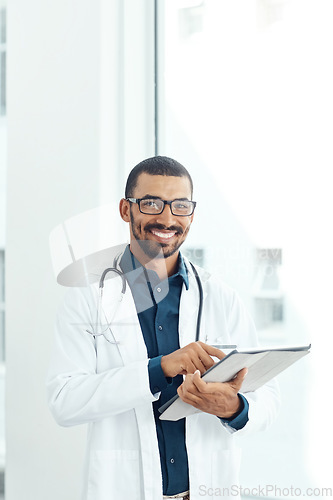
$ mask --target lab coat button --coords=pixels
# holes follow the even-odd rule
[[[171,458],[170,462],[173,464],[175,462],[174,458]]]
[[[161,332],[163,329],[164,328],[160,325],[159,324],[158,328]]]

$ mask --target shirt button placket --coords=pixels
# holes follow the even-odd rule
[[[157,308],[155,320],[156,336],[158,346],[159,354],[163,353],[165,349],[165,339],[164,335],[159,335],[163,330],[163,325],[162,327],[164,317],[161,308],[160,295],[162,291],[162,287],[160,286],[156,286],[155,291],[156,296],[157,294],[156,301]]]

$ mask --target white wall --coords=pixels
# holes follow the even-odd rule
[[[6,298],[7,365],[6,412],[7,431],[6,500],[30,499],[37,500],[74,500],[79,498],[80,479],[85,437],[85,427],[64,429],[57,426],[48,411],[45,394],[45,380],[52,343],[54,315],[63,292],[56,284],[52,273],[48,244],[49,234],[53,227],[72,216],[118,197],[121,193],[119,183],[136,161],[153,154],[152,34],[151,13],[146,14],[144,2],[129,0],[60,0],[56,2],[41,0],[11,0],[8,10],[8,155]],[[135,98],[130,95],[129,77],[133,78],[131,61],[135,60]],[[128,12],[131,8],[138,10],[133,22],[129,19]]]

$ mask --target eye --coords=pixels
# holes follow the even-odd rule
[[[151,199],[144,199],[146,200],[142,200],[141,203],[142,207],[145,208],[155,209],[159,208],[160,205],[159,200]]]
[[[187,210],[189,208],[190,204],[188,202],[184,201],[175,201],[174,204],[175,209],[180,210]]]

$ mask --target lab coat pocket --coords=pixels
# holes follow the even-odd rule
[[[228,450],[221,450],[212,453],[212,474],[211,483],[214,493],[221,493],[224,499],[223,500],[240,498],[239,493],[239,474],[241,459],[241,448],[234,447]]]
[[[91,454],[88,491],[87,500],[109,500],[112,498],[117,498],[117,500],[140,500],[140,463],[138,450],[97,450]]]

